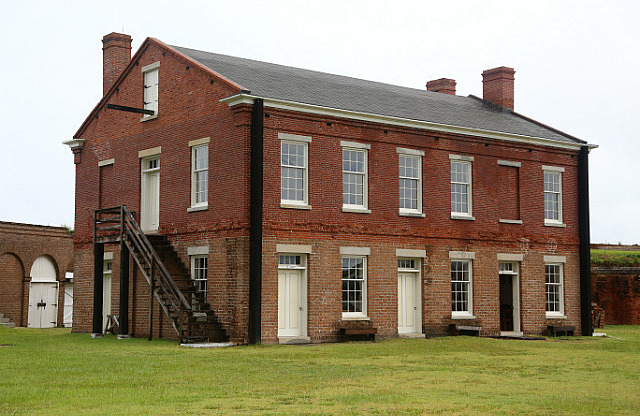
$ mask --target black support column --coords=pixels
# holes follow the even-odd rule
[[[587,146],[583,146],[580,151],[578,161],[578,193],[579,233],[580,245],[579,249],[580,257],[580,281],[581,315],[581,331],[583,336],[589,336],[593,335],[592,318],[591,291],[591,280],[590,269],[591,265],[590,254],[590,224],[589,201],[588,157],[589,150]]]
[[[94,243],[94,286],[93,319],[92,337],[103,337],[103,330],[102,326],[103,322],[103,279],[104,257],[104,243]]]
[[[251,118],[250,159],[250,263],[249,290],[249,303],[248,340],[249,344],[256,344],[261,342],[261,306],[262,240],[263,193],[263,146],[264,106],[262,98],[254,101]]]
[[[120,294],[119,317],[119,328],[118,339],[126,339],[130,338],[129,331],[128,314],[129,316],[129,261],[130,255],[129,250],[125,243],[121,241],[120,248]]]

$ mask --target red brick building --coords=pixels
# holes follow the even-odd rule
[[[71,232],[65,228],[7,222],[0,222],[0,318],[18,326],[42,328],[61,326],[71,326],[73,309],[73,237]]]
[[[105,313],[105,292],[110,292],[110,310],[119,313],[122,335],[231,339],[241,342],[315,342],[336,340],[345,326],[374,329],[380,337],[437,335],[459,326],[477,328],[482,335],[539,334],[550,325],[575,326],[577,333],[590,333],[588,193],[587,143],[514,112],[514,70],[502,67],[484,72],[484,98],[455,96],[455,80],[443,79],[429,82],[425,91],[176,47],[148,38],[130,59],[130,37],[113,33],[104,37],[104,96],[68,144],[74,152],[76,167],[76,302],[74,331],[99,332]],[[103,281],[103,269],[108,269],[109,285]],[[154,288],[155,301],[149,301],[150,287]]]

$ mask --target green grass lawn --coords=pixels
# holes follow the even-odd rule
[[[592,266],[636,267],[640,266],[640,251],[607,250],[603,249],[593,249],[591,252],[591,262]]]
[[[640,410],[640,327],[613,326],[605,328],[608,338],[561,338],[542,341],[505,340],[467,337],[448,337],[418,340],[397,339],[373,343],[349,343],[306,346],[247,346],[219,349],[194,349],[181,347],[172,341],[135,339],[118,341],[112,336],[93,340],[86,334],[72,334],[66,329],[41,330],[0,328],[0,346],[0,361],[0,414],[206,414],[210,413],[301,414],[599,414],[638,414]]]

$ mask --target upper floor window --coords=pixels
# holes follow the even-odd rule
[[[400,215],[410,215],[425,216],[422,213],[422,156],[424,156],[424,151],[420,151],[411,149],[397,148],[399,155],[399,211]]]
[[[156,62],[142,68],[144,83],[144,92],[143,96],[144,102],[144,109],[154,111],[154,115],[144,115],[143,120],[157,116],[158,110],[158,92],[159,70],[160,63]]]
[[[208,163],[209,147],[207,143],[202,145],[194,146],[192,148],[192,191],[191,206],[196,207],[207,206],[208,202]]]
[[[543,166],[544,184],[544,213],[545,225],[561,225],[563,221],[562,216],[562,173],[565,169],[560,167]]]
[[[451,217],[458,219],[473,219],[472,214],[472,165],[473,157],[454,155],[450,155],[451,163]]]
[[[367,160],[369,145],[365,144],[348,142],[340,142],[343,147],[342,154],[343,190],[343,210],[361,212],[367,212],[368,196],[368,165]]]
[[[292,208],[310,208],[308,205],[308,144],[311,140],[311,137],[280,133],[281,143],[281,206]]]

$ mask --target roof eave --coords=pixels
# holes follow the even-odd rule
[[[221,99],[220,102],[225,103],[231,107],[242,104],[252,104],[257,97],[263,99],[264,106],[267,107],[337,117],[355,120],[372,122],[404,127],[438,131],[448,133],[487,138],[566,149],[577,150],[586,145],[590,150],[599,146],[583,142],[574,144],[550,139],[495,131],[416,120],[377,114],[359,112],[310,104],[277,99],[242,93]]]

